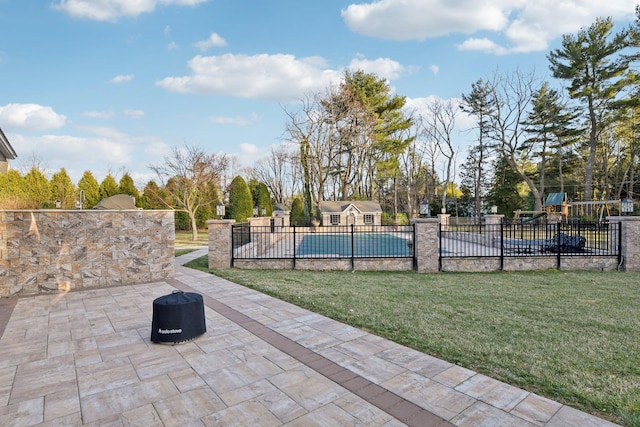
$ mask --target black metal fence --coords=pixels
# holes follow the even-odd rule
[[[413,243],[415,239],[413,225],[401,226],[362,226],[302,227],[293,225],[289,227],[257,226],[248,227],[241,224],[232,226],[233,259],[254,259],[339,258],[414,258],[414,252]]]
[[[579,221],[563,222],[503,222],[499,224],[484,225],[459,225],[453,226],[440,224],[440,244],[441,258],[470,257],[492,257],[563,256],[607,256],[620,258],[621,223],[599,222],[583,222]]]

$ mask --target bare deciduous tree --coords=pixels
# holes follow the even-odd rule
[[[459,110],[459,106],[457,102],[451,99],[446,101],[435,99],[428,104],[427,109],[428,117],[422,117],[421,122],[422,130],[424,135],[444,158],[442,187],[443,189],[441,198],[442,208],[446,207],[447,190],[453,178],[453,170],[456,151],[454,147],[453,135],[455,127],[456,117]]]
[[[148,166],[157,175],[163,188],[163,197],[159,197],[168,208],[172,208],[187,213],[191,221],[193,241],[197,240],[196,214],[199,209],[217,202],[220,188],[220,180],[228,165],[228,160],[225,154],[207,154],[200,148],[186,145],[181,148],[173,147],[171,154],[165,157],[163,164]]]

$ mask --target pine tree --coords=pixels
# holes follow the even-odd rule
[[[532,103],[532,108],[528,115],[527,119],[524,123],[526,132],[530,135],[523,145],[522,150],[534,152],[534,156],[539,159],[538,166],[538,171],[539,190],[541,194],[545,193],[546,177],[548,158],[555,153],[560,186],[560,192],[564,192],[563,169],[563,149],[570,145],[581,131],[574,127],[575,113],[568,110],[565,104],[561,102],[560,94],[555,90],[551,89],[546,81],[533,96]]]
[[[37,206],[30,206],[34,202],[30,202],[25,193],[25,187],[24,178],[16,169],[10,169],[5,173],[0,173],[0,207],[7,209],[37,208]]]
[[[119,194],[127,194],[134,197],[137,201],[140,195],[136,187],[132,178],[129,173],[125,173],[120,179],[118,188],[119,190]]]
[[[103,180],[100,184],[99,189],[99,193],[101,200],[105,199],[112,196],[119,194],[119,188],[113,175],[109,173]]]
[[[51,188],[51,194],[55,201],[59,201],[62,209],[72,209],[76,207],[76,189],[65,169],[66,168],[61,168],[59,172],[56,173],[52,176],[50,184]]]
[[[82,191],[83,201],[82,200],[83,205],[82,208],[88,209],[92,208],[98,204],[101,200],[100,193],[100,187],[92,172],[87,170],[83,174],[81,178],[78,182],[78,190]]]
[[[56,206],[52,202],[51,187],[49,181],[44,174],[39,168],[34,167],[24,176],[24,188],[25,196],[33,202],[35,207],[40,208],[52,208]]]
[[[612,107],[617,97],[633,81],[633,73],[629,73],[630,58],[619,53],[629,45],[629,31],[625,30],[616,34],[612,34],[614,24],[611,18],[603,19],[599,18],[587,29],[581,29],[577,35],[564,35],[561,48],[553,50],[548,56],[553,77],[569,81],[568,91],[570,97],[581,101],[589,123],[589,134],[588,157],[585,169],[584,196],[585,201],[592,201],[594,186],[594,170],[600,135],[607,125]]]
[[[155,181],[152,180],[147,183],[139,200],[138,207],[145,209],[167,209],[171,207],[168,196],[164,194],[162,189],[160,189]]]
[[[472,84],[472,89],[470,93],[461,95],[463,102],[461,105],[462,110],[475,118],[476,127],[478,132],[478,143],[471,148],[468,155],[467,160],[463,166],[463,185],[469,189],[474,201],[474,217],[479,218],[482,211],[482,201],[486,194],[489,175],[489,162],[487,161],[491,151],[490,145],[488,140],[489,122],[492,113],[496,107],[494,98],[491,93],[491,87],[487,81],[479,80]]]

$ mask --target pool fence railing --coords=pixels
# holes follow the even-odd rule
[[[451,221],[446,213],[437,217],[412,219],[410,225],[394,226],[349,225],[345,226],[291,226],[285,221],[275,221],[271,218],[250,218],[248,223],[238,225],[232,220],[211,220],[207,222],[209,229],[209,268],[301,269],[322,270],[374,270],[431,272],[464,271],[519,271],[548,269],[618,271],[640,271],[640,217],[626,216],[610,217],[600,222],[507,222],[502,215],[486,215],[481,224],[456,225]]]

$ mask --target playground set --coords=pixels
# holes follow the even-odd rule
[[[569,218],[570,214],[574,217],[593,217],[597,215],[598,220],[602,221],[604,217],[611,215],[611,208],[617,210],[617,213],[626,213],[630,204],[632,213],[633,205],[631,200],[610,200],[570,202],[566,193],[550,193],[545,201],[544,210],[540,211],[528,211],[519,209],[514,212],[514,221],[532,221],[544,217],[551,221],[565,221]]]

